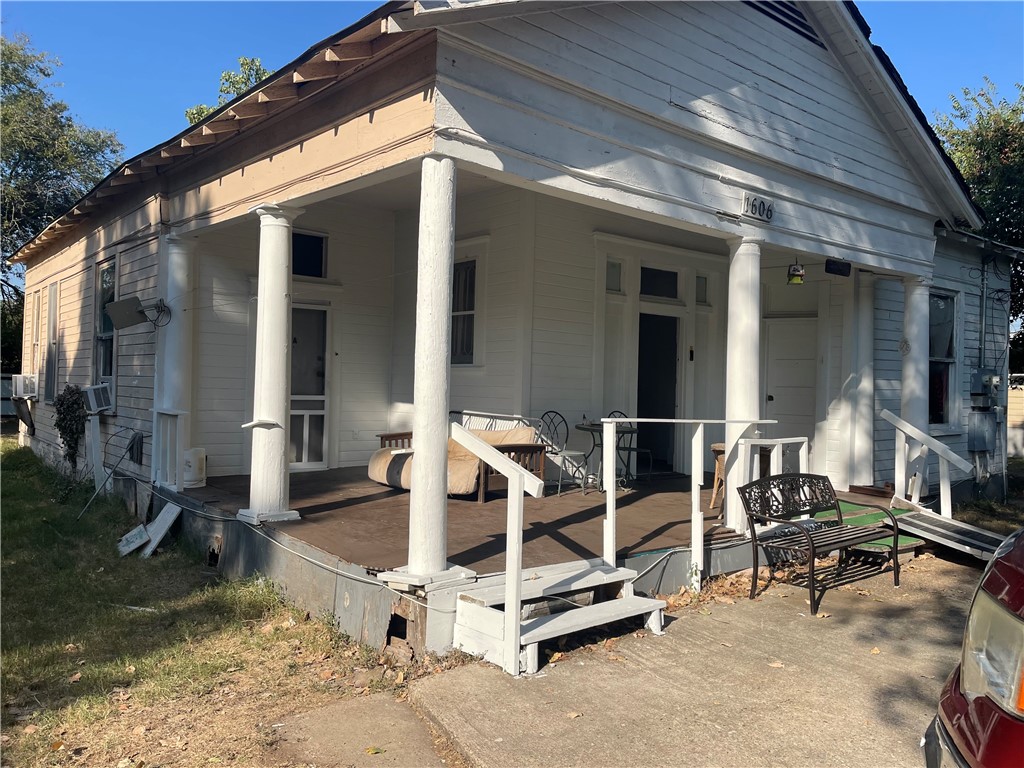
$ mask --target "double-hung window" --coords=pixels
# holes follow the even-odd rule
[[[109,260],[97,265],[95,292],[95,337],[94,384],[113,383],[115,378],[115,331],[113,321],[105,310],[108,305],[116,300],[117,284],[116,260]]]
[[[929,425],[951,425],[955,418],[955,399],[958,389],[956,382],[956,304],[955,295],[933,291],[930,295],[929,330]]]
[[[470,365],[474,363],[476,322],[477,318],[477,298],[476,294],[477,272],[477,259],[468,259],[455,262],[454,267],[452,301],[451,364]]]

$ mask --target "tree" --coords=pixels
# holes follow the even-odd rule
[[[962,97],[950,96],[952,111],[947,115],[937,115],[935,129],[946,149],[967,183],[975,200],[985,213],[986,222],[980,234],[1011,246],[1024,247],[1024,207],[1021,203],[1021,192],[1024,188],[1024,86],[1016,84],[1016,100],[1012,102],[998,98],[996,86],[986,76],[985,86],[975,91],[968,88],[962,89]],[[1013,322],[1024,320],[1024,264],[1016,260],[1011,267],[1010,317]]]
[[[50,80],[61,63],[49,54],[32,50],[28,36],[18,35],[12,39],[0,36],[0,147],[0,189],[2,193],[0,204],[0,243],[2,247],[2,298],[5,315],[3,332],[20,335],[20,321],[17,328],[8,327],[7,320],[14,315],[22,292],[18,272],[9,261],[10,256],[23,244],[70,208],[120,161],[123,147],[113,132],[85,127],[75,121],[66,104],[54,98],[50,91],[58,85]],[[4,355],[4,364],[17,366]]]
[[[254,86],[271,75],[272,71],[268,70],[263,67],[259,58],[238,57],[239,68],[237,72],[228,70],[221,73],[218,101],[216,105],[198,104],[185,110],[185,116],[191,125],[200,122],[217,109]]]

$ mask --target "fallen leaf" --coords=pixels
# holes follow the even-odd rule
[[[828,618],[832,616],[832,614],[825,612],[821,612],[819,611],[816,615],[817,618],[819,618],[823,619]]]
[[[857,590],[856,594],[862,596],[870,596],[871,592],[867,590],[859,589],[861,590]]]
[[[125,667],[125,671],[129,674],[134,674],[137,668],[133,665],[128,665]]]
[[[372,755],[381,754],[385,753],[386,750],[376,746],[370,746],[365,749],[366,754]]]
[[[873,647],[870,652],[871,654],[876,655],[880,654],[881,652],[879,648],[877,647]]]
[[[34,724],[31,724],[24,727],[23,732],[26,734],[30,734],[34,733],[38,730],[38,726]]]
[[[263,634],[268,635],[273,633],[275,628],[273,623],[269,622],[261,626],[259,631]]]
[[[139,725],[133,729],[132,733],[135,735],[143,735],[147,729],[145,725]]]
[[[328,681],[335,678],[335,671],[328,669],[320,671],[319,676],[321,680]]]
[[[623,657],[613,654],[608,655],[609,660],[616,661],[623,661]]]
[[[701,615],[711,615],[711,611],[705,608],[702,608],[697,611]]]
[[[59,740],[51,743],[51,751],[58,751],[64,748],[64,742]]]
[[[75,674],[68,678],[68,682],[73,684],[79,682],[82,676],[80,672],[75,673]]]
[[[69,643],[64,647],[64,651],[70,654],[75,653],[79,650],[79,646],[73,643]]]
[[[643,630],[636,630],[633,634],[634,637],[642,639],[646,637],[647,633]]]
[[[565,655],[561,652],[554,652],[551,656],[549,660],[551,662],[556,662],[561,659]]]
[[[567,714],[567,718],[570,719],[575,719],[581,717],[582,717],[582,713],[578,712],[571,712]]]
[[[727,642],[721,642],[720,645],[731,648],[732,646],[732,644]]]
[[[395,684],[399,685],[403,684],[405,680],[405,671],[401,669],[398,673],[395,679]]]
[[[784,664],[782,662],[778,661],[773,661],[768,664],[769,667],[774,668],[784,668]]]

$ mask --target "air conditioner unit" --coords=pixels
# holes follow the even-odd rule
[[[33,374],[18,374],[12,376],[12,387],[13,393],[11,397],[28,400],[37,400],[37,375]]]
[[[107,382],[102,384],[96,385],[83,388],[83,393],[86,399],[86,409],[89,414],[93,415],[114,409],[113,404],[110,385]]]

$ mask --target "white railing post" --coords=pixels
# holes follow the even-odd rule
[[[906,435],[898,428],[894,429],[895,437],[895,456],[894,477],[895,493],[902,498],[906,497],[907,485],[906,471],[907,465],[907,442]]]
[[[616,453],[615,449],[616,431],[616,422],[605,420],[603,424],[602,444],[602,454],[603,484],[606,497],[606,516],[604,521],[603,542],[603,559],[610,567],[615,567],[617,562],[616,549]]]
[[[691,542],[690,589],[695,593],[700,591],[702,574],[704,565],[703,540],[703,513],[701,505],[700,489],[704,473],[703,465],[704,451],[704,425],[701,421],[694,425],[694,431],[691,443]]]
[[[506,576],[505,591],[503,667],[506,672],[515,676],[520,674],[521,591],[522,583],[521,573],[522,568],[524,485],[523,478],[516,473],[508,478],[508,510],[506,540]]]

